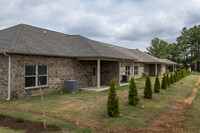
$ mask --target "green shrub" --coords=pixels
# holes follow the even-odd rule
[[[156,93],[160,93],[160,83],[159,78],[157,73],[154,86],[154,92]]]
[[[139,99],[138,94],[137,87],[135,83],[134,78],[131,78],[129,88],[129,93],[128,97],[129,103],[130,104],[134,106],[135,106],[139,103]]]
[[[111,117],[115,117],[119,115],[119,99],[116,92],[115,83],[115,79],[112,79],[110,85],[108,97],[107,106],[107,115]]]
[[[167,81],[167,86],[170,87],[170,79],[168,73],[166,77]]]
[[[164,75],[162,78],[161,89],[167,89],[167,80],[165,74]]]
[[[174,78],[174,82],[177,82],[176,74],[174,72],[173,76]]]
[[[174,83],[174,79],[173,74],[170,74],[170,83],[173,84]]]
[[[16,118],[16,123],[23,123],[24,121],[24,119],[20,117],[18,118]]]
[[[4,114],[0,114],[0,119],[4,119],[6,116]]]
[[[152,89],[150,76],[148,75],[146,78],[144,92],[144,98],[152,98]]]

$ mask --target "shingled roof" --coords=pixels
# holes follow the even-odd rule
[[[165,61],[158,58],[150,55],[141,51],[137,49],[130,49],[130,51],[139,59],[135,62],[140,62],[149,63],[147,64],[152,63],[167,63]]]
[[[19,24],[19,25],[14,26],[0,31],[0,52],[17,53],[28,54],[60,56],[77,57],[88,57],[109,58],[122,59],[135,60],[138,58],[133,55],[130,55],[125,52],[120,51],[115,49],[114,45],[112,45],[92,40],[79,35],[69,35],[49,30],[28,25],[23,24]]]
[[[160,60],[166,61],[165,62],[166,64],[170,65],[174,65],[178,64],[174,62],[165,58]]]

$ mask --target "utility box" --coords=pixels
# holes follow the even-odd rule
[[[74,93],[78,92],[78,80],[66,80],[65,82],[65,86],[64,91],[72,93]]]
[[[129,82],[129,75],[123,75],[122,78],[123,82]]]
[[[148,74],[149,73],[145,72],[143,74],[142,72],[142,77],[145,78],[146,78]]]

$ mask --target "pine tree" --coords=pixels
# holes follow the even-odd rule
[[[159,78],[157,73],[154,86],[154,92],[156,93],[160,93],[160,83]]]
[[[115,79],[112,79],[110,85],[108,98],[107,105],[107,112],[108,116],[113,117],[115,117],[119,115],[119,99],[116,92],[115,83]]]
[[[129,103],[130,104],[134,106],[135,106],[139,103],[139,99],[138,94],[137,87],[135,83],[134,78],[131,78],[129,88],[129,93],[128,97]]]
[[[170,74],[170,83],[173,84],[174,82],[173,74]]]
[[[152,89],[150,76],[148,75],[146,78],[144,92],[144,98],[150,98],[151,100],[152,96]]]
[[[168,73],[166,77],[167,81],[167,86],[170,87],[170,79]]]
[[[162,78],[161,89],[167,89],[167,82],[165,74],[164,75]]]

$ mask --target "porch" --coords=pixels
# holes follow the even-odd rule
[[[85,66],[84,71],[84,73],[87,73],[87,75],[81,76],[80,74],[76,74],[78,75],[76,79],[77,79],[80,85],[79,88],[86,90],[100,91],[109,89],[110,82],[114,77],[116,80],[116,86],[117,86],[121,85],[119,80],[120,78],[120,65],[119,60],[107,59],[103,59],[85,58],[81,58],[76,60],[80,61],[79,62],[80,66]]]

